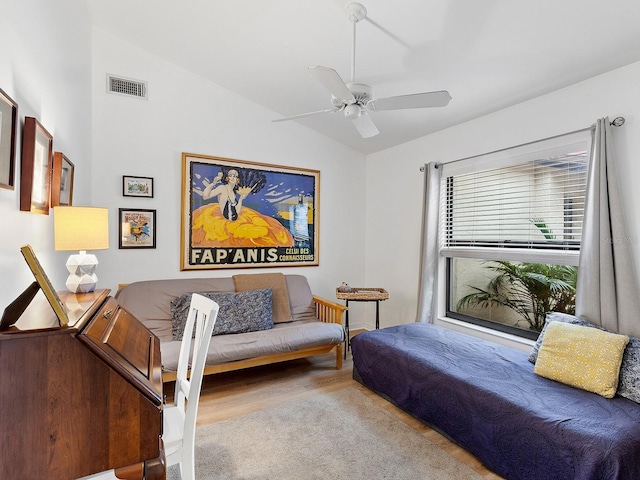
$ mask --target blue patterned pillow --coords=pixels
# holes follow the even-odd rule
[[[619,395],[634,401],[640,404],[640,339],[635,337],[629,336],[629,340],[623,356],[617,393]]]
[[[618,388],[616,393],[635,402],[640,403],[640,339],[635,337],[629,336],[629,341],[624,352],[620,369]],[[553,321],[565,322],[599,329],[607,331],[607,330],[588,321],[582,318],[567,314],[558,312],[551,312],[546,315],[546,320],[545,325],[538,338],[529,357],[529,361],[535,364],[540,346],[542,342],[545,330],[548,324]]]
[[[205,293],[200,294],[213,300],[219,304],[219,311],[212,335],[219,335],[271,329],[273,325],[272,306],[272,291],[269,287],[265,289],[253,290],[243,292]],[[172,319],[172,335],[174,340],[181,340],[183,335],[191,299],[191,294],[185,294],[172,300],[171,305]]]

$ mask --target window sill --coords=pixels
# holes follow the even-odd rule
[[[434,323],[470,335],[510,347],[521,351],[530,352],[535,342],[535,341],[476,325],[448,317],[438,317]]]

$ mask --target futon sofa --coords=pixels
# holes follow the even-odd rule
[[[571,480],[640,479],[640,404],[619,395],[608,398],[540,375],[526,353],[431,324],[416,323],[382,329],[356,335],[351,342],[353,357],[353,375],[356,380],[443,434],[473,454],[490,469],[509,480]],[[637,359],[627,358],[629,362],[637,363]]]
[[[306,278],[301,275],[274,273],[261,274],[245,274],[216,278],[192,278],[142,281],[121,286],[116,295],[120,306],[133,314],[160,339],[163,374],[163,381],[174,381],[181,340],[181,322],[185,321],[191,294],[195,292],[209,296],[219,303],[220,308],[206,362],[205,375],[328,353],[335,349],[337,369],[342,368],[342,355],[345,336],[342,320],[344,306],[313,295]]]

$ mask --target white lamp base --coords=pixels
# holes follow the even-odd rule
[[[70,272],[66,282],[66,286],[69,291],[73,293],[88,293],[94,291],[98,280],[95,273],[98,263],[97,257],[92,254],[87,254],[86,251],[80,251],[80,253],[70,255],[66,263],[67,270]]]

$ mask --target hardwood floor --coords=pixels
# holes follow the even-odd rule
[[[352,359],[349,352],[341,370],[335,370],[335,354],[321,355],[307,359],[295,360],[273,365],[258,367],[206,377],[203,386],[198,416],[198,425],[208,424],[232,418],[297,400],[311,397],[319,394],[337,391],[349,387],[357,388],[377,403],[454,457],[474,470],[486,480],[501,480],[502,478],[486,468],[473,456],[449,440],[364,387],[352,379]],[[173,383],[165,384],[165,393],[172,393]]]

